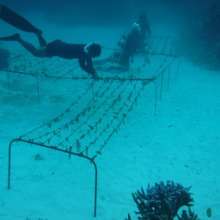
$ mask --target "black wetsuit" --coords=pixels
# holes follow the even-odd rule
[[[95,76],[96,72],[93,66],[92,57],[84,49],[86,45],[84,44],[69,44],[64,42],[60,40],[56,40],[48,44],[47,44],[45,40],[42,36],[42,31],[37,28],[33,26],[30,22],[7,7],[1,4],[0,5],[0,18],[6,22],[19,29],[28,32],[35,33],[37,36],[41,47],[45,49],[40,51],[34,47],[34,46],[20,38],[20,37],[16,39],[17,36],[13,35],[14,36],[4,37],[0,40],[16,40],[21,43],[24,48],[25,48],[34,55],[40,57],[51,57],[56,56],[67,59],[78,59],[81,68],[85,71]]]
[[[131,56],[132,58],[141,46],[142,39],[141,38],[141,34],[139,30],[135,29],[133,29],[125,38],[123,46],[121,46],[121,51],[119,55],[119,62],[122,66],[129,67],[130,60]]]
[[[92,59],[92,58],[89,54],[84,51],[85,44],[72,44],[66,43],[60,40],[56,40],[47,44],[46,49],[46,56],[50,57],[57,56],[66,59],[78,59],[79,61],[80,67],[87,72],[91,74],[95,74],[95,70],[93,66]]]

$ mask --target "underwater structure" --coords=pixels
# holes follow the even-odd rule
[[[9,74],[13,74],[26,76],[30,76],[36,79],[39,88],[41,78],[60,80],[74,80],[86,82],[87,88],[79,94],[65,110],[50,120],[11,140],[8,150],[8,189],[12,188],[13,176],[16,170],[13,166],[13,162],[15,155],[12,150],[19,142],[23,146],[28,146],[42,148],[62,153],[70,158],[75,157],[88,161],[94,173],[94,178],[92,182],[94,194],[94,206],[93,215],[97,216],[98,184],[98,174],[97,157],[101,156],[107,147],[110,140],[116,135],[127,119],[129,114],[135,107],[140,97],[145,91],[146,87],[153,85],[155,96],[154,110],[156,111],[158,100],[162,98],[163,89],[166,81],[166,86],[170,83],[171,73],[176,74],[179,69],[179,60],[175,53],[173,39],[169,37],[159,37],[152,38],[148,52],[152,62],[148,64],[148,74],[143,71],[145,75],[141,75],[142,71],[141,68],[132,70],[122,77],[115,76],[108,72],[102,72],[102,76],[95,80],[79,74],[78,70],[74,72],[72,66],[72,62],[64,61],[58,58],[53,66],[50,59],[46,59],[42,60],[37,58],[28,59],[27,53],[12,54],[10,66],[6,72]],[[156,62],[159,55],[160,63]],[[38,65],[36,70],[32,67]]]

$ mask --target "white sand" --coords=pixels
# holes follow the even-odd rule
[[[220,72],[210,72],[195,66],[182,59],[180,73],[173,72],[169,88],[164,88],[164,98],[160,101],[156,117],[154,113],[154,99],[153,86],[149,86],[130,115],[118,134],[113,137],[102,156],[97,159],[99,170],[99,182],[98,207],[97,220],[123,220],[129,212],[133,217],[136,209],[135,205],[130,194],[143,186],[160,181],[173,180],[187,186],[192,186],[192,192],[195,199],[195,210],[202,220],[206,219],[206,208],[212,208],[213,212],[212,220],[220,220],[220,190],[219,186],[220,178],[219,172],[220,120],[219,114],[220,108]],[[79,83],[61,81],[51,84],[50,80],[41,79],[40,88],[40,101],[36,95],[36,81],[32,78],[16,76],[10,76],[10,89],[7,88],[7,74],[1,72],[0,80],[0,147],[0,220],[70,220],[75,219],[79,220],[92,219],[93,199],[93,177],[90,165],[78,159],[69,159],[64,155],[41,149],[32,146],[18,145],[14,150],[12,188],[9,192],[6,188],[7,178],[7,149],[9,141],[34,127],[51,118],[64,109],[70,102],[77,91],[85,88],[85,82]],[[62,38],[69,41],[96,40],[107,46],[113,46],[120,35],[121,30],[112,31],[96,28],[59,31],[57,38]],[[48,39],[52,39],[56,33],[56,29],[51,28],[47,33]],[[33,158],[37,152],[42,156],[44,160],[37,161]]]

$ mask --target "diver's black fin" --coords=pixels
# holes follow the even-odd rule
[[[4,20],[4,21],[20,30],[27,32],[29,32],[37,34],[41,34],[42,32],[42,31],[35,27],[27,20],[23,17],[19,15],[18,14],[7,7],[1,4],[0,5],[0,19]]]
[[[20,35],[16,33],[17,34],[9,35],[11,36],[0,37],[0,41],[18,41],[20,39]]]

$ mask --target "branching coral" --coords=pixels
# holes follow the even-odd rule
[[[165,182],[167,183],[161,182],[152,186],[149,185],[145,192],[143,188],[132,194],[134,200],[137,206],[138,210],[137,215],[139,220],[173,220],[177,215],[179,209],[184,206],[191,207],[193,202],[190,191],[190,187],[186,188],[179,184],[175,183],[171,181]],[[181,215],[179,220],[197,220],[197,215],[196,218],[191,218],[192,211],[189,213],[185,212]],[[128,216],[128,219],[131,220],[130,216]],[[184,218],[185,216],[190,218]]]

